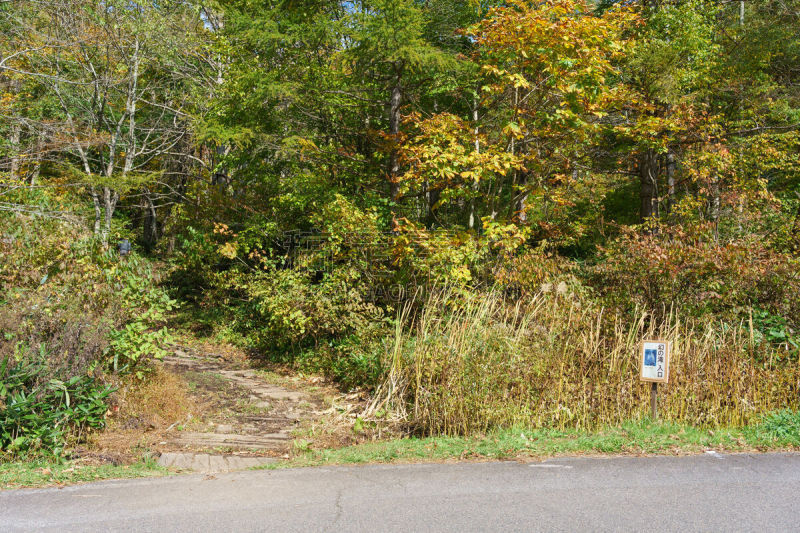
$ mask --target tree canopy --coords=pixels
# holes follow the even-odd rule
[[[790,264],[799,248],[800,15],[796,1],[761,0],[719,3],[702,0],[621,2],[566,0],[489,2],[421,1],[230,0],[137,2],[100,0],[12,1],[0,5],[0,22],[6,37],[0,44],[3,209],[54,215],[58,208],[26,206],[18,191],[48,188],[83,194],[85,210],[72,214],[86,220],[103,244],[122,236],[134,239],[152,254],[194,262],[205,286],[224,281],[246,291],[248,276],[284,276],[295,233],[325,233],[348,270],[303,281],[313,287],[342,275],[352,288],[378,271],[398,283],[419,277],[474,286],[500,282],[496,261],[538,252],[615,275],[637,266],[618,262],[652,250],[691,246],[698,266],[726,247],[744,246],[767,264]],[[389,251],[381,261],[355,263],[342,243],[368,235]]]

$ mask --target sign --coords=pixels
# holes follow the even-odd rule
[[[640,355],[640,381],[656,383],[667,383],[669,376],[670,343],[668,341],[654,340],[645,340],[642,344]]]

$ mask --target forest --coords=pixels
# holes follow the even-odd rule
[[[663,419],[702,428],[745,427],[774,412],[791,417],[800,436],[800,14],[798,0],[352,0],[5,0],[0,3],[0,457],[56,454],[101,428],[121,380],[147,381],[179,331],[226,341],[271,364],[324,376],[345,392],[360,391],[369,399],[359,419],[400,427],[404,435],[461,436],[514,427],[593,430],[647,417],[649,388],[638,382],[637,350],[643,338],[668,339],[673,346],[670,379],[660,398]],[[131,243],[132,253],[120,256],[120,242]]]

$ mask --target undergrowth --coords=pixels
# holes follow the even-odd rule
[[[60,456],[68,436],[80,439],[88,430],[104,428],[104,419],[107,408],[106,401],[113,389],[85,376],[74,376],[66,381],[54,379],[43,385],[36,385],[37,376],[42,372],[41,366],[32,363],[13,365],[6,359],[0,362],[0,449],[12,456],[22,454],[44,454]]]
[[[62,457],[68,445],[85,440],[87,433],[104,428],[109,399],[113,392],[111,375],[131,374],[142,379],[148,370],[147,361],[163,356],[172,338],[164,326],[166,314],[177,305],[156,285],[157,279],[150,262],[135,255],[122,259],[112,250],[106,248],[86,229],[74,223],[17,214],[1,214],[0,219],[0,255],[0,365],[0,461],[43,456]]]

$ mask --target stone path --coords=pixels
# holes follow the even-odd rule
[[[287,451],[291,441],[291,432],[301,420],[316,414],[310,398],[304,394],[266,381],[264,374],[254,370],[233,368],[221,358],[183,348],[162,361],[167,369],[184,377],[189,382],[199,381],[197,394],[210,398],[216,403],[210,420],[192,423],[192,431],[178,429],[172,432],[165,443],[157,463],[165,467],[211,473],[239,470],[274,462]]]

